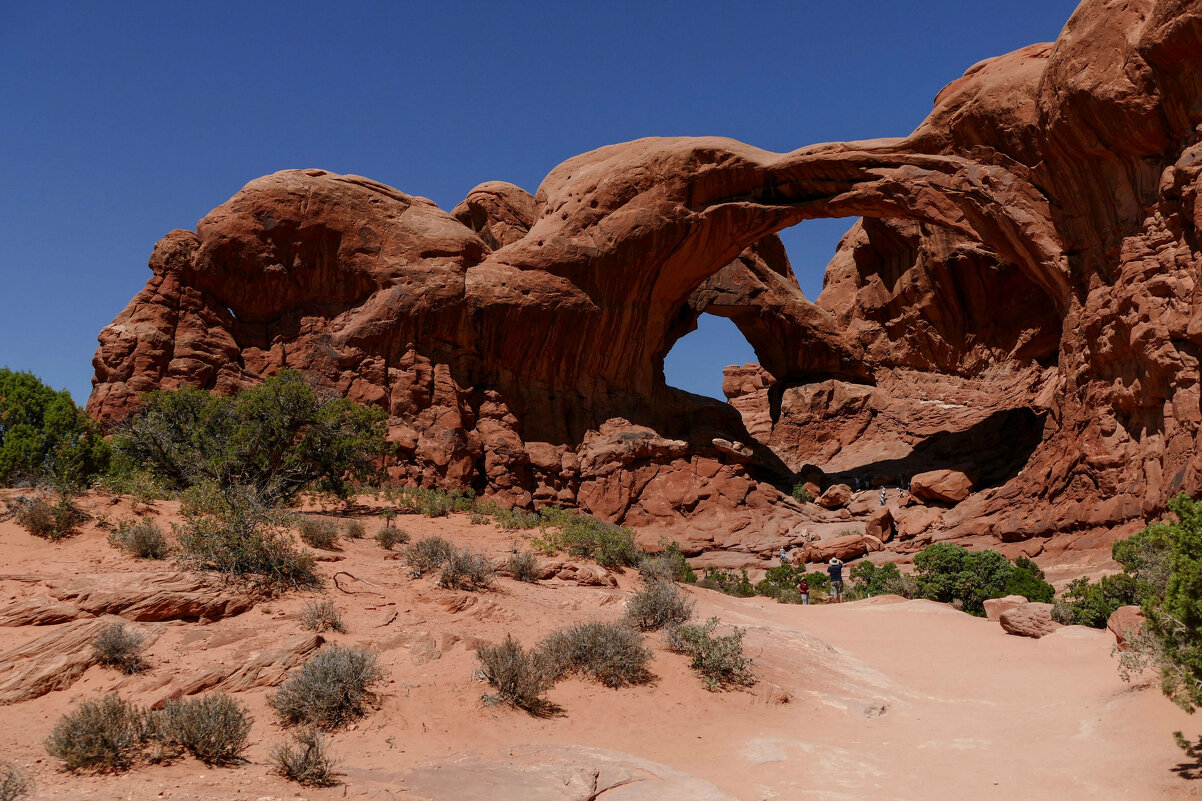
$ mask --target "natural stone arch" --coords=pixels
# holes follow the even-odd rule
[[[542,343],[554,336],[541,303],[529,304],[530,296],[552,298],[577,314],[575,333],[586,343],[612,343],[612,347],[578,351],[573,364],[556,364],[533,380],[572,385],[584,376],[644,397],[654,394],[662,356],[680,334],[680,312],[695,291],[748,248],[779,230],[811,218],[827,216],[890,216],[924,220],[972,236],[1024,270],[1063,311],[1068,301],[1068,281],[1056,234],[1048,222],[1047,202],[1029,182],[1005,168],[956,157],[911,152],[905,140],[818,146],[779,156],[728,139],[706,139],[647,139],[600,149],[565,162],[547,177],[535,198],[538,217],[527,234],[468,269],[468,297],[487,287],[490,305],[473,310],[500,327],[503,320],[536,334],[531,341]],[[829,316],[800,299],[793,342],[813,342],[809,363],[793,364],[792,372],[866,374],[859,353],[840,336]],[[530,351],[497,341],[495,358],[504,363],[531,362]]]

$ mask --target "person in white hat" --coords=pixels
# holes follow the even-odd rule
[[[827,570],[830,578],[830,598],[837,603],[842,602],[844,594],[844,584],[842,572],[844,563],[836,557],[832,557],[829,562]]]

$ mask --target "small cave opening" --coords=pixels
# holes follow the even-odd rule
[[[757,361],[755,351],[731,319],[703,312],[698,318],[696,329],[678,339],[664,358],[664,375],[666,383],[671,387],[691,393],[725,402],[726,398],[722,390],[724,368],[730,365],[740,365]]]

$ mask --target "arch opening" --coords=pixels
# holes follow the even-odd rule
[[[724,368],[731,365],[740,365],[759,361],[754,349],[731,319],[704,312],[697,319],[695,329],[677,339],[665,357],[663,367],[665,383],[670,387],[725,402],[723,387]]]

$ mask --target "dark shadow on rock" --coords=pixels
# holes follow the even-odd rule
[[[915,474],[938,469],[961,470],[973,479],[974,491],[1003,485],[1020,472],[1042,440],[1046,414],[1024,407],[999,411],[976,424],[960,431],[940,431],[918,443],[906,457],[862,465],[851,470],[827,475],[830,483],[845,483],[855,486],[906,486]]]

